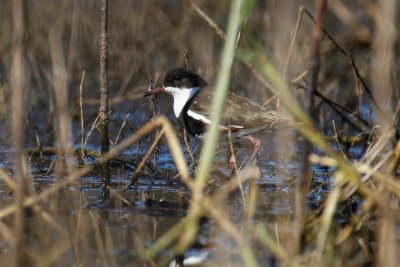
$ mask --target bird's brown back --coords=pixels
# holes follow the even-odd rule
[[[281,127],[285,127],[293,123],[293,119],[286,115],[276,111],[271,110],[249,99],[233,93],[228,92],[226,99],[224,115],[220,124],[228,126],[229,125],[242,126],[246,129],[261,127],[267,131],[271,131]],[[193,99],[191,102],[190,109],[206,117],[210,117],[209,108],[214,95],[212,86],[202,89]]]

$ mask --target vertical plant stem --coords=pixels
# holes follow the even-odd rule
[[[85,75],[85,69],[82,74],[82,76],[79,89],[80,103],[79,101],[80,107],[80,113],[81,139],[81,155],[83,158],[84,154],[84,126],[83,109],[83,83]]]
[[[312,39],[312,44],[310,58],[310,89],[307,93],[306,103],[306,107],[308,110],[309,114],[313,117],[311,113],[314,105],[314,98],[313,96],[317,90],[318,77],[320,65],[320,60],[319,53],[322,35],[322,27],[326,10],[326,0],[318,0],[317,7],[317,17],[313,32]]]
[[[100,46],[100,94],[101,92],[100,101],[100,122],[99,126],[102,137],[101,152],[103,154],[107,153],[109,150],[110,141],[109,143],[109,134],[108,129],[109,119],[108,115],[109,111],[109,98],[108,75],[108,0],[101,0],[101,23]],[[104,170],[103,186],[104,192],[103,196],[105,199],[109,197],[109,193],[108,186],[110,183],[110,173],[109,162],[103,166]]]
[[[296,183],[295,206],[295,228],[295,249],[294,253],[297,254],[301,252],[301,248],[305,247],[303,244],[302,236],[305,220],[307,204],[308,187],[312,175],[311,170],[311,166],[309,160],[309,155],[311,152],[311,144],[309,140],[304,140],[302,144],[302,156],[303,160],[301,174],[298,178]],[[305,108],[312,119],[314,117],[313,113],[314,101],[314,95],[317,90],[318,75],[320,64],[319,51],[322,34],[322,28],[326,7],[326,0],[319,0],[317,10],[318,10],[317,19],[314,29],[312,39],[312,45],[310,57],[310,87],[307,93],[305,101]]]
[[[377,110],[378,123],[381,127],[378,128],[379,138],[383,139],[386,133],[393,129],[392,115],[399,100],[399,90],[393,89],[396,87],[393,83],[395,75],[396,57],[396,43],[398,43],[398,31],[396,21],[398,21],[398,11],[399,3],[395,0],[386,0],[377,2],[376,7],[378,11],[375,16],[376,30],[376,34],[373,43],[373,54],[372,59],[373,65],[372,72],[373,96],[383,109]],[[381,210],[379,214],[377,236],[378,234],[378,253],[376,261],[376,266],[386,266],[390,267],[399,265],[398,246],[398,238],[396,238],[396,222],[389,211]],[[392,143],[388,142],[387,148],[392,150]],[[396,170],[397,166],[392,164],[392,168]],[[387,191],[380,194],[390,195]],[[390,169],[390,163],[384,167]]]
[[[24,0],[13,1],[12,9],[13,15],[13,38],[12,42],[13,52],[13,63],[11,73],[12,110],[12,138],[14,149],[16,185],[15,199],[17,210],[15,214],[15,219],[14,224],[15,228],[15,242],[14,246],[15,254],[15,265],[18,266],[23,265],[24,253],[23,247],[24,243],[23,239],[25,226],[23,205],[24,199],[24,180],[23,165],[24,123],[23,125],[24,117],[23,107],[24,103],[23,91],[25,86],[25,65],[23,53],[24,23]]]
[[[317,238],[316,245],[316,254],[315,261],[312,266],[323,266],[323,253],[325,249],[328,236],[332,223],[334,214],[338,204],[345,179],[346,174],[340,171],[336,173],[334,188],[330,193],[326,201],[326,206],[321,217],[321,222]]]
[[[399,90],[394,90],[393,79],[396,56],[395,46],[396,44],[396,33],[398,32],[396,24],[396,15],[398,16],[396,5],[399,1],[389,0],[381,1],[377,5],[377,9],[378,11],[374,17],[376,25],[376,35],[373,42],[372,67],[371,79],[373,86],[373,94],[374,98],[381,108],[377,110],[378,122],[381,126],[378,130],[381,134],[387,132],[388,128],[392,126],[391,117],[398,99],[396,99],[392,96],[398,96],[398,92],[394,93],[394,92]]]
[[[67,68],[65,60],[65,56],[63,51],[62,32],[61,33],[62,26],[59,24],[55,24],[49,32],[49,43],[52,67],[52,83],[54,92],[56,116],[56,121],[55,129],[56,139],[58,143],[57,152],[57,159],[55,167],[56,177],[61,178],[65,169],[65,157],[71,152],[72,142],[72,129],[69,109],[68,96],[68,79]]]
[[[101,150],[102,154],[103,154],[109,151],[109,144],[108,124],[109,120],[108,116],[109,106],[109,99],[108,76],[108,0],[101,0],[101,23],[100,46],[100,94],[101,92],[100,101],[100,125],[99,125],[102,136],[102,143]]]

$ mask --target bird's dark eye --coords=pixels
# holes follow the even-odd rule
[[[182,77],[180,75],[176,75],[175,78],[176,82],[177,81],[181,80]]]

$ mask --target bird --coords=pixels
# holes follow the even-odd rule
[[[183,125],[189,134],[196,137],[200,137],[205,135],[208,127],[212,122],[210,115],[210,108],[214,95],[214,87],[209,85],[201,76],[188,69],[182,68],[173,68],[167,72],[161,86],[152,89],[146,92],[144,96],[147,97],[165,92],[173,96],[173,109],[175,116]],[[234,138],[244,138],[250,141],[254,145],[254,149],[249,161],[251,162],[257,158],[262,145],[260,140],[253,136],[256,134],[270,132],[289,125],[294,121],[291,117],[263,106],[247,98],[228,91],[226,98],[224,108],[219,125],[220,131],[228,133],[229,131]],[[232,170],[236,160],[235,155],[231,155],[229,161],[229,166]]]

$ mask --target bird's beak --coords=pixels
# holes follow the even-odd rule
[[[158,87],[157,87],[151,90],[152,91],[147,91],[144,96],[144,97],[148,97],[155,94],[160,93],[165,91],[165,88],[162,86]]]

